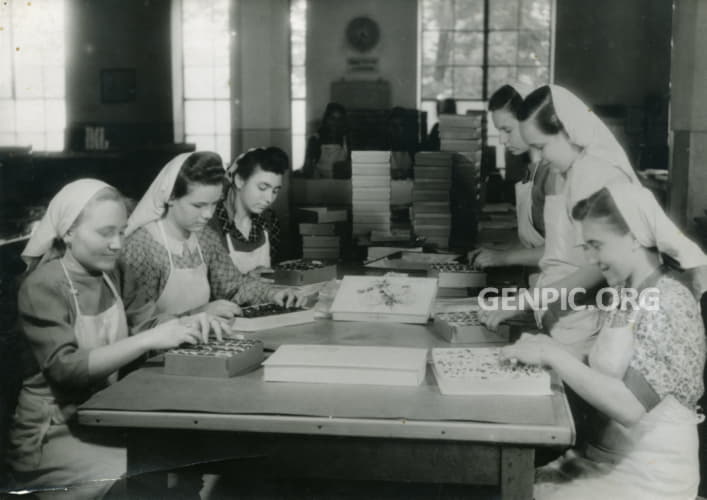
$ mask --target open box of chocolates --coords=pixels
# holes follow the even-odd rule
[[[293,286],[298,286],[329,281],[337,278],[337,268],[336,264],[323,262],[318,260],[299,259],[297,260],[283,262],[274,267],[273,280],[278,284]]]
[[[211,377],[226,378],[251,371],[260,365],[264,359],[263,343],[258,340],[233,340],[229,339],[168,350],[165,354],[164,373],[170,375],[178,375],[200,377]]]
[[[233,320],[232,329],[236,331],[249,332],[264,330],[307,323],[314,321],[315,310],[313,308],[287,307],[274,303],[265,303],[242,308],[242,316],[238,316]]]
[[[476,343],[499,342],[508,342],[510,330],[506,325],[501,325],[496,332],[487,329],[479,320],[477,310],[466,310],[468,311],[448,312],[443,312],[435,314],[432,329],[440,336],[451,343]]]
[[[428,268],[428,277],[438,277],[438,287],[461,288],[477,288],[486,286],[487,282],[487,274],[466,264],[454,263],[440,263],[433,264]]]

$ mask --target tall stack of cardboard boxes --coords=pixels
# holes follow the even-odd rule
[[[413,188],[412,219],[414,232],[417,236],[425,238],[426,242],[435,244],[441,248],[448,248],[451,228],[450,195],[450,187],[452,171],[452,154],[445,152],[419,152],[415,157],[415,178]]]
[[[352,151],[352,204],[353,236],[359,236],[366,235],[373,231],[389,234],[391,227],[391,213],[390,209],[391,197],[390,151]]]

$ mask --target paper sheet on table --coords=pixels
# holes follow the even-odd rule
[[[363,386],[332,384],[273,383],[262,381],[262,368],[245,375],[228,379],[202,378],[164,375],[162,367],[149,367],[134,372],[121,381],[94,395],[81,408],[129,411],[175,411],[232,414],[268,414],[353,418],[369,418],[438,421],[472,421],[535,425],[551,425],[556,423],[551,396],[516,397],[487,396],[465,397],[445,396],[441,394],[429,369],[425,381],[418,387]]]

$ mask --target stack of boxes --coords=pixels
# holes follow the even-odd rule
[[[415,163],[415,177],[413,189],[412,218],[414,231],[417,236],[424,237],[427,242],[435,244],[441,248],[448,248],[451,228],[450,197],[450,187],[452,171],[452,154],[444,152],[421,152],[416,154]]]
[[[493,245],[494,244],[503,244],[517,240],[517,216],[514,207],[508,204],[499,204],[495,205],[486,205],[482,208],[478,224],[478,233],[477,240],[479,244]]]
[[[451,237],[451,245],[456,248],[469,248],[473,246],[476,240],[477,230],[477,222],[479,218],[479,209],[481,205],[482,180],[481,173],[481,150],[473,153],[460,152],[453,155],[452,187],[451,193],[452,219],[453,233]]]
[[[352,201],[353,235],[358,236],[367,235],[372,231],[385,234],[390,234],[391,224],[391,212],[390,208],[391,198],[390,151],[352,151]]]
[[[439,125],[441,146],[440,147],[441,151],[462,152],[473,153],[482,149],[483,111],[471,112],[465,115],[457,115],[443,114],[439,116]]]
[[[453,165],[451,201],[452,222],[453,232],[450,239],[450,246],[466,248],[474,245],[476,238],[478,214],[481,195],[481,161],[483,146],[483,132],[485,111],[468,112],[464,115],[439,115],[441,150],[455,153]]]
[[[346,236],[348,213],[346,209],[333,209],[326,207],[304,207],[299,209],[299,232],[302,238],[302,256],[306,259],[339,259],[342,248],[342,237]]]

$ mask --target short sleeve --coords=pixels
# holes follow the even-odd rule
[[[643,312],[637,322],[634,337],[634,354],[629,368],[637,372],[661,399],[671,394],[687,407],[694,407],[704,390],[702,372],[705,360],[705,344],[704,329],[697,305],[689,290],[674,280],[665,277],[660,280],[665,285],[660,287],[659,306],[656,310]]]
[[[21,286],[18,296],[18,304],[20,324],[40,369],[49,381],[67,389],[78,389],[90,387],[88,363],[89,351],[79,348],[74,331],[74,313],[68,298],[68,293],[62,293],[60,285],[55,281],[39,274],[35,276],[31,275]],[[41,273],[40,269],[34,273]]]

